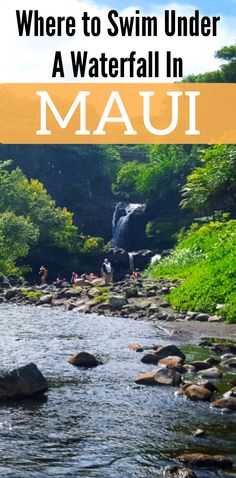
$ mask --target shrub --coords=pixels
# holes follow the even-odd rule
[[[169,299],[172,305],[178,309],[185,311],[190,309],[198,311],[204,311],[210,313],[216,313],[216,308],[217,304],[223,304],[224,307],[219,311],[227,321],[236,322],[236,220],[231,220],[227,222],[212,222],[206,225],[202,226],[193,225],[172,254],[149,268],[148,273],[153,277],[172,277],[184,279],[184,282],[169,295]]]

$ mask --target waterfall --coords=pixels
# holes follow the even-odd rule
[[[132,273],[134,270],[134,257],[132,252],[129,252],[128,254],[129,258],[129,262],[130,270]]]
[[[139,204],[129,203],[131,204],[118,203],[115,208],[112,221],[112,235],[111,244],[116,247],[124,247],[124,236],[128,226],[130,216],[134,213],[133,212],[142,207],[143,209],[143,204]]]
[[[155,254],[151,259],[151,265],[152,265],[156,262],[161,260],[161,255],[159,254]]]

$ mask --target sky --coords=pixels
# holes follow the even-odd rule
[[[0,78],[1,82],[59,82],[72,81],[76,82],[95,81],[99,82],[112,81],[103,79],[97,80],[74,78],[72,73],[70,51],[88,51],[90,56],[99,57],[102,51],[109,57],[126,57],[133,50],[137,52],[137,56],[146,56],[148,51],[153,50],[160,52],[160,79],[131,79],[127,77],[120,81],[129,82],[139,81],[144,82],[173,81],[173,79],[167,80],[164,67],[166,55],[166,51],[170,50],[174,56],[183,58],[184,68],[184,75],[201,73],[217,69],[221,63],[214,56],[216,51],[224,46],[233,44],[236,40],[236,0],[228,0],[224,1],[180,0],[173,3],[166,0],[159,1],[129,0],[35,0],[9,0],[1,2],[0,13],[0,38],[1,44],[0,59],[1,65]],[[39,10],[40,15],[47,16],[72,15],[77,19],[78,27],[78,32],[76,36],[70,38],[65,35],[60,38],[50,37],[19,37],[17,30],[16,15],[16,9],[24,9],[28,10],[33,8]],[[167,9],[175,9],[179,15],[192,16],[196,9],[200,9],[201,15],[210,15],[221,16],[217,37],[183,38],[168,38],[164,35],[162,27],[163,13]],[[110,9],[117,9],[120,15],[130,16],[134,15],[135,9],[140,9],[142,15],[153,15],[157,16],[161,26],[157,38],[118,37],[112,38],[107,36],[107,14]],[[85,38],[81,33],[81,16],[85,10],[92,16],[96,15],[101,18],[103,27],[102,34],[98,37]],[[63,59],[65,72],[65,78],[52,78],[52,68],[56,50],[61,50]],[[114,80],[119,82],[119,78]]]
[[[236,1],[234,0],[195,0],[193,4],[199,9],[206,14],[212,15],[216,15],[235,16],[236,12]],[[134,4],[140,7],[145,9],[145,7],[151,8],[155,3],[160,5],[164,3],[159,1],[154,2],[143,0],[136,0],[136,2],[127,2],[127,0],[109,0],[105,3],[113,8],[125,8],[128,4],[130,5]],[[177,4],[184,5],[191,2],[187,2],[184,0],[179,0]],[[104,4],[103,0],[98,0],[98,4]]]

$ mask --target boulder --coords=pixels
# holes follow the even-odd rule
[[[195,430],[194,432],[194,436],[197,438],[202,438],[206,436],[206,430],[204,429],[198,428],[200,429]]]
[[[30,363],[26,365],[15,369],[9,372],[0,372],[0,399],[4,400],[11,398],[22,398],[32,396],[36,394],[43,393],[47,391],[48,385],[45,379],[40,371],[34,363]]]
[[[52,302],[52,296],[51,294],[47,294],[40,297],[40,298],[36,304],[37,306],[46,305],[50,305]]]
[[[161,385],[174,386],[178,386],[180,385],[182,380],[181,377],[180,373],[179,373],[174,370],[165,368],[161,368],[150,372],[148,372],[140,375],[135,381],[135,383],[142,385],[156,386],[158,385],[163,386]]]
[[[166,467],[164,471],[164,477],[167,478],[197,478],[197,476],[194,471],[189,468],[180,466],[169,466],[171,467]]]
[[[111,307],[111,308],[115,309],[119,309],[126,304],[126,300],[124,296],[122,295],[111,295],[109,299],[109,303]]]
[[[80,367],[84,367],[88,368],[95,367],[101,364],[101,362],[97,360],[97,358],[93,355],[87,352],[81,352],[69,357],[67,361],[71,364]]]
[[[100,295],[101,293],[102,292],[98,289],[94,287],[92,287],[88,292],[87,294],[90,300],[91,299],[92,299]]]
[[[104,286],[104,279],[102,278],[97,278],[91,281],[92,286],[96,287],[103,286]]]
[[[209,401],[211,397],[212,393],[210,390],[205,387],[195,384],[190,384],[184,391],[184,395],[188,398],[193,401]]]
[[[64,292],[64,297],[68,299],[73,298],[78,298],[82,295],[81,294],[82,289],[79,287],[75,287],[77,288],[72,288],[68,289],[65,291]]]
[[[195,370],[198,371],[210,369],[212,367],[211,364],[210,364],[206,362],[194,361],[195,362],[191,362],[190,365],[194,366]]]
[[[196,313],[198,312],[188,311],[186,315],[186,320],[194,320],[198,314]]]
[[[168,308],[170,306],[169,302],[163,302],[159,304],[159,307],[166,308]]]
[[[183,363],[183,359],[179,357],[173,356],[169,356],[171,357],[166,357],[162,359],[159,360],[159,364],[164,366],[168,368],[175,368],[181,366]]]
[[[155,349],[155,356],[158,357],[158,360],[171,356],[174,356],[182,358],[183,360],[184,361],[186,357],[185,355],[177,346],[173,345],[158,345],[153,347],[154,351]]]
[[[211,367],[213,368],[209,368],[206,370],[200,370],[198,373],[201,377],[208,378],[218,379],[222,377],[223,374],[221,370],[220,370],[216,367]]]
[[[236,343],[220,343],[212,345],[211,349],[215,352],[219,354],[224,354],[229,353],[236,354]]]
[[[232,411],[236,411],[236,397],[232,397],[228,398],[225,398],[217,400],[211,403],[212,407],[223,409],[226,408]]]
[[[236,357],[234,356],[235,357],[231,357],[226,359],[221,362],[221,365],[224,366],[231,368],[232,368],[236,369]]]
[[[16,296],[19,292],[19,290],[15,288],[11,288],[13,289],[9,289],[5,292],[4,296],[5,300],[8,300],[6,301],[10,300]]]
[[[177,457],[177,459],[181,462],[186,463],[190,463],[197,467],[204,467],[215,468],[224,469],[230,468],[234,467],[232,461],[228,458],[222,455],[210,455],[198,453],[193,453],[191,454],[184,454]]]
[[[131,343],[128,345],[128,349],[132,351],[139,352],[143,352],[144,349],[143,348],[139,343]]]
[[[160,385],[168,385],[172,386],[177,387],[181,384],[182,380],[181,374],[173,369],[162,368],[158,370],[156,376],[157,384]]]
[[[215,315],[209,317],[208,322],[213,323],[217,323],[221,321],[222,321],[222,320],[221,316]]]
[[[154,354],[149,353],[147,354],[146,354],[142,357],[141,362],[146,364],[150,364],[157,365],[159,361],[159,358],[153,353]]]
[[[134,287],[131,287],[127,289],[126,288],[125,295],[127,299],[131,298],[138,297],[138,288]]]
[[[209,317],[209,315],[204,313],[199,313],[195,318],[196,321],[204,322],[208,321]]]

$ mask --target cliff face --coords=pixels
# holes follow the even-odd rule
[[[48,192],[60,207],[65,207],[74,214],[74,220],[82,234],[103,237],[106,243],[112,239],[112,220],[117,200],[112,193],[111,189],[117,170],[117,152],[111,153],[107,146],[93,145],[0,145],[0,160],[12,160],[12,167],[20,167],[29,179],[35,178],[43,183]],[[145,208],[140,207],[131,214],[124,234],[123,243],[118,245],[130,251],[148,247],[145,231],[147,220]],[[130,150],[128,159],[136,158],[137,152]],[[122,162],[127,159],[122,157]]]
[[[111,186],[114,176],[116,168],[116,164],[107,153],[106,147],[102,147],[94,145],[82,145],[78,146],[62,145],[0,145],[0,160],[12,159],[13,163],[13,168],[19,166],[29,179],[35,178],[43,183],[48,192],[60,207],[67,207],[67,209],[74,213],[75,222],[81,232],[86,235],[98,236],[102,236],[106,241],[110,240],[112,233],[112,216],[115,205],[115,201],[111,191]]]

